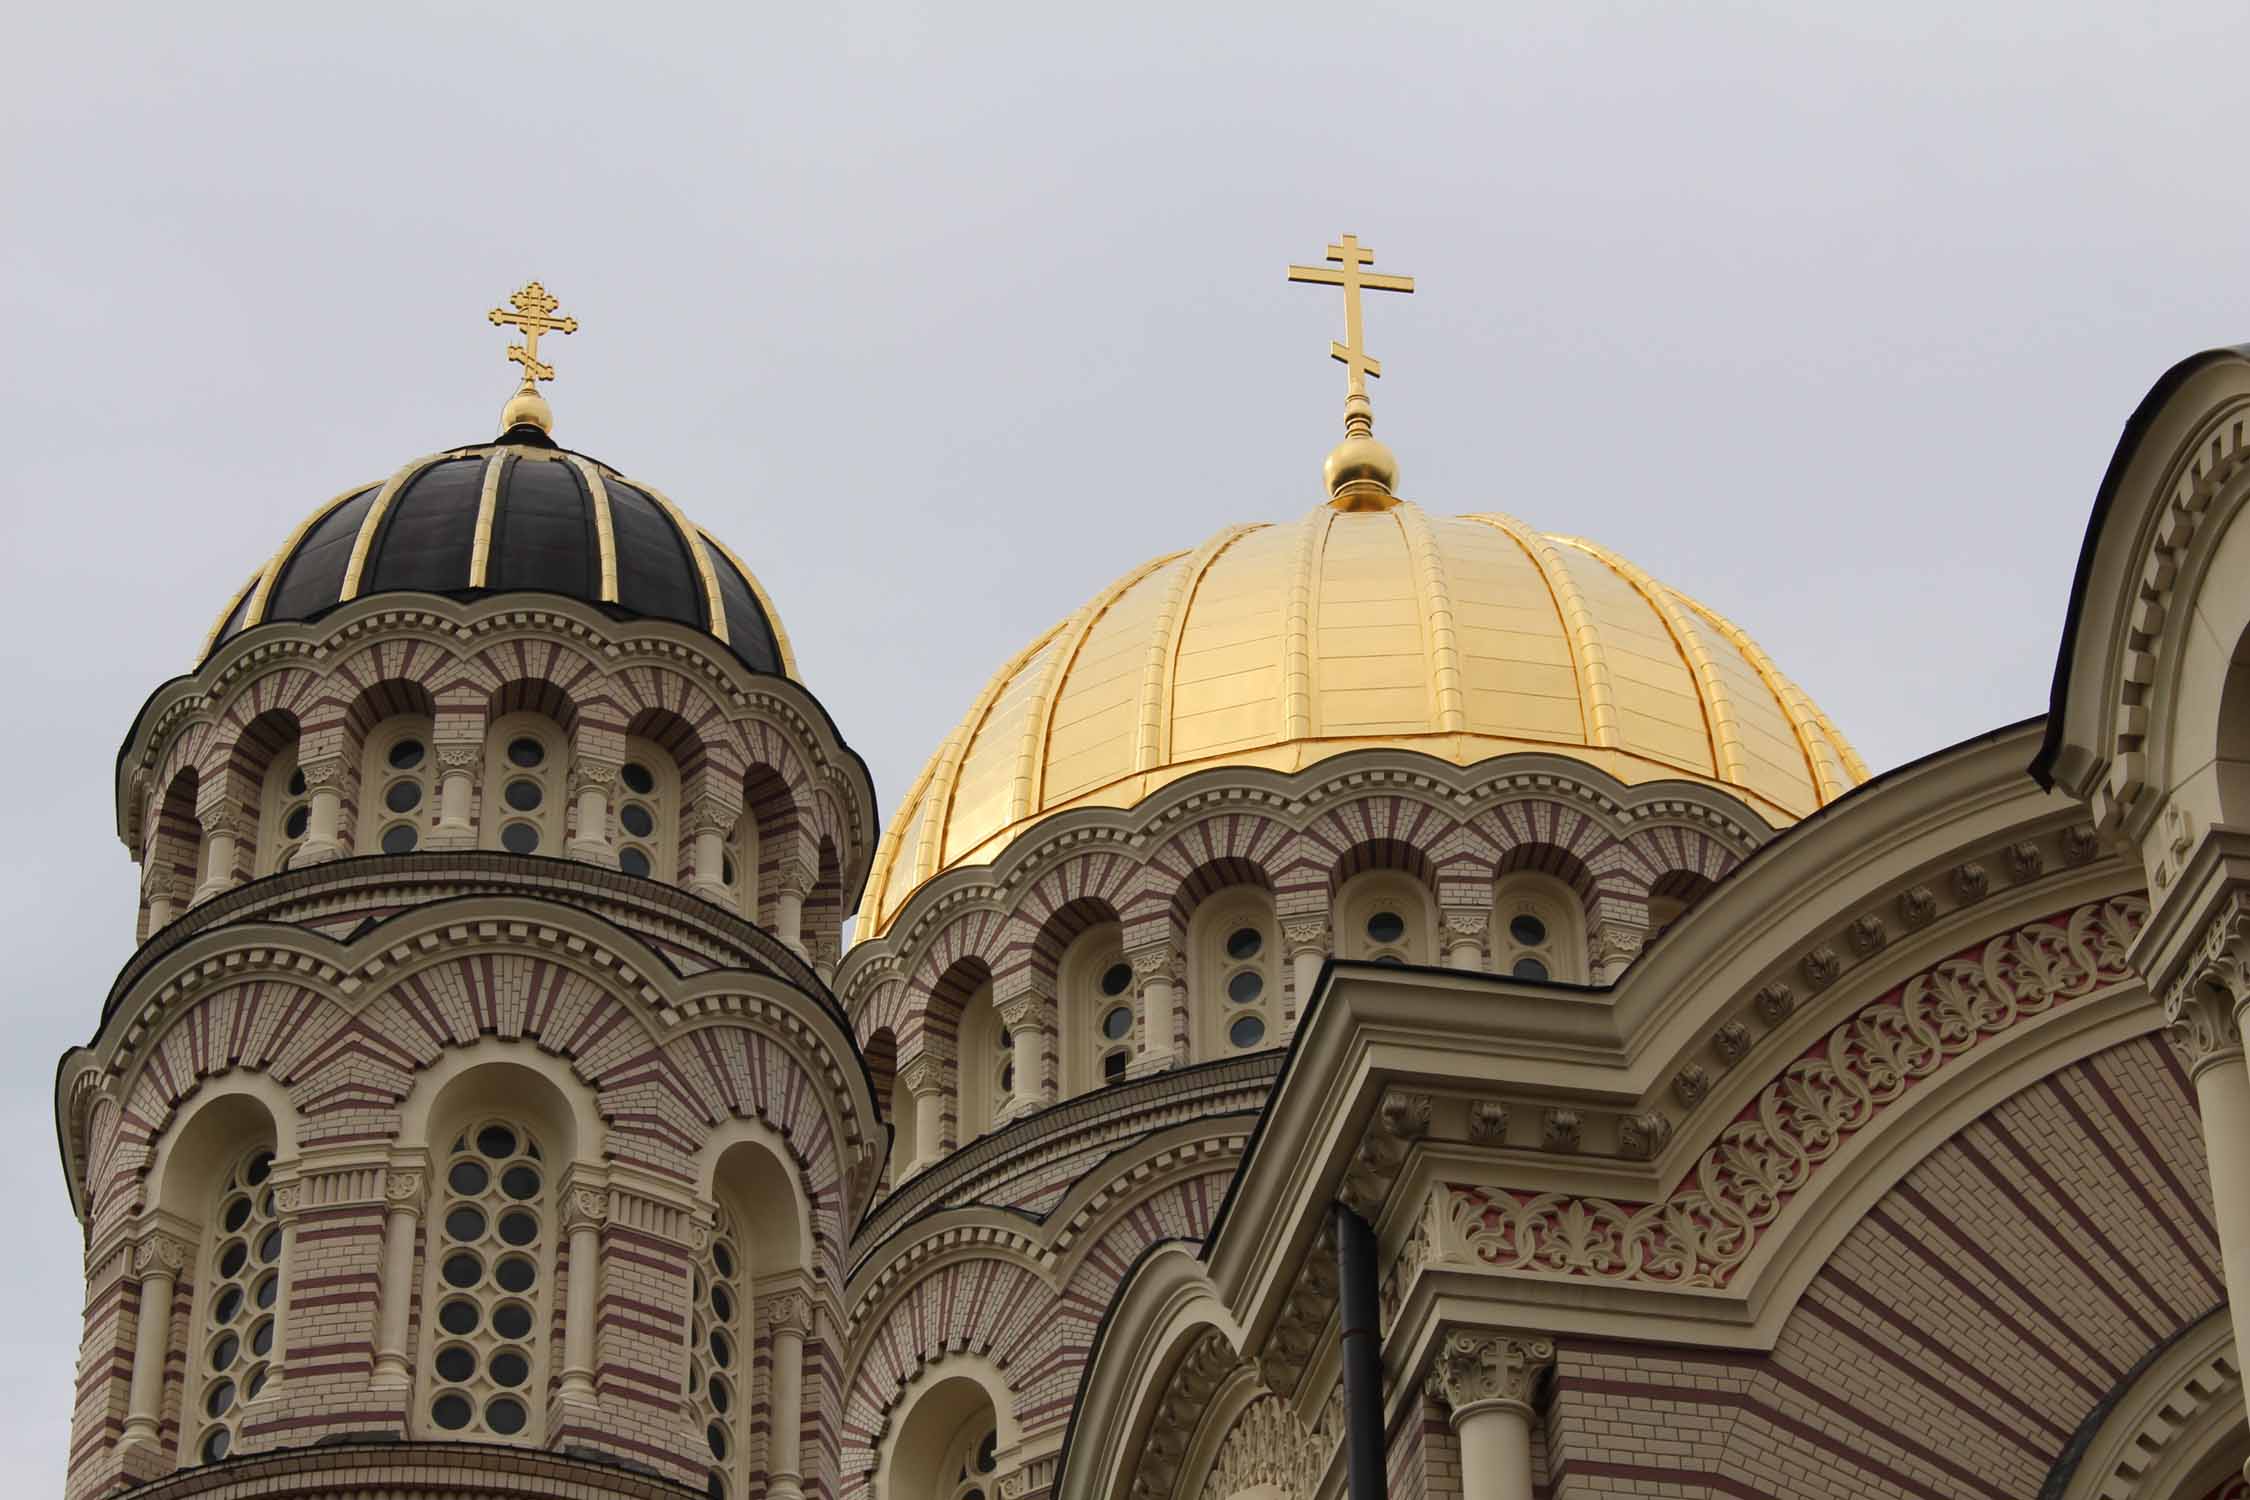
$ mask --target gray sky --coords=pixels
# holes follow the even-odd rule
[[[1602,541],[1747,627],[1881,769],[2042,708],[2075,553],[2102,468],[2131,406],[2176,357],[2249,335],[2250,222],[2240,210],[2242,5],[2105,5],[1325,5],[978,8],[569,6],[18,7],[0,130],[8,232],[0,240],[0,462],[6,466],[0,648],[20,731],[4,743],[18,849],[3,878],[13,935],[0,1180],[14,1209],[11,1313],[0,1327],[0,1492],[59,1491],[83,1294],[78,1244],[52,1142],[52,1061],[85,1038],[129,944],[136,873],[112,834],[111,757],[146,693],[190,662],[223,599],[307,509],[422,452],[488,437],[514,373],[483,311],[536,275],[585,326],[553,346],[558,437],[660,487],[749,560],[782,608],[809,682],[874,769],[886,813],[997,663],[1128,566],[1234,523],[1308,509],[1341,411],[1337,297],[1282,275],[1350,229],[1420,290],[1369,302],[1379,430],[1401,455],[1404,493],[1443,513],[1493,508]]]

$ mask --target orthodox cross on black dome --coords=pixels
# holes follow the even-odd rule
[[[560,302],[535,279],[510,296],[511,309],[494,308],[488,312],[488,321],[495,326],[513,326],[523,333],[525,341],[508,346],[506,357],[524,368],[521,388],[503,410],[502,430],[527,424],[545,431],[551,430],[552,412],[537,390],[537,382],[555,379],[554,368],[538,359],[538,342],[542,333],[572,334],[580,326],[575,316],[553,317]]]

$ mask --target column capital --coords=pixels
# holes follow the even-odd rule
[[[994,1011],[1011,1032],[1031,1030],[1044,1030],[1049,1021],[1052,996],[1037,989],[1028,989],[996,1003]]]
[[[1324,915],[1285,918],[1280,924],[1283,945],[1286,955],[1291,958],[1305,952],[1318,952],[1325,955],[1330,943],[1328,918]]]
[[[916,1096],[937,1092],[942,1088],[944,1080],[944,1060],[931,1053],[923,1052],[899,1065],[896,1074],[897,1080]]]
[[[1450,1408],[1456,1424],[1486,1408],[1513,1406],[1529,1412],[1537,1379],[1553,1364],[1556,1349],[1551,1338],[1527,1334],[1475,1332],[1458,1330],[1449,1332],[1435,1360],[1427,1389]]]
[[[792,1289],[766,1295],[757,1301],[755,1311],[762,1314],[767,1325],[776,1332],[792,1333],[804,1337],[812,1331],[813,1311],[811,1300],[801,1291]]]
[[[339,785],[346,779],[347,767],[342,754],[332,754],[299,761],[297,769],[302,776],[309,791]]]
[[[483,763],[483,752],[481,746],[466,744],[438,745],[434,752],[441,772],[465,772],[474,775]]]
[[[186,1240],[161,1230],[144,1234],[133,1246],[132,1263],[136,1275],[164,1274],[178,1277],[193,1252]]]
[[[2182,969],[2165,995],[2165,1016],[2173,1040],[2189,1061],[2191,1074],[2243,1055],[2241,1012],[2250,1005],[2250,896],[2240,892],[2228,896],[2204,927]]]
[[[740,816],[739,811],[728,807],[707,796],[698,801],[688,812],[685,820],[687,833],[698,836],[708,834],[724,838],[732,832]]]
[[[582,759],[575,759],[569,771],[569,791],[575,797],[589,791],[598,791],[606,794],[622,770],[621,764]]]
[[[775,870],[775,885],[778,892],[786,896],[794,896],[801,899],[809,895],[818,883],[817,871],[809,861],[796,857],[784,857]]]

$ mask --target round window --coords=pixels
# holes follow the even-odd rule
[[[650,858],[646,852],[636,847],[626,847],[619,854],[619,867],[622,872],[638,878],[648,878],[652,868]]]
[[[1368,919],[1366,931],[1370,939],[1379,944],[1391,944],[1399,942],[1405,936],[1406,926],[1403,916],[1391,911],[1382,911]]]
[[[1227,983],[1227,994],[1230,1001],[1239,1004],[1248,1004],[1257,1000],[1263,993],[1264,981],[1263,976],[1255,970],[1245,969],[1234,974]]]
[[[1255,1047],[1265,1038],[1265,1026],[1263,1020],[1254,1015],[1246,1015],[1237,1018],[1230,1027],[1228,1033],[1230,1042],[1237,1047],[1244,1048]]]
[[[385,791],[384,803],[389,810],[396,813],[410,812],[418,806],[422,799],[422,787],[418,781],[410,778],[405,778],[393,782]]]
[[[290,810],[286,816],[283,825],[284,836],[292,840],[304,837],[309,825],[309,808],[301,805]]]
[[[380,841],[382,852],[396,855],[414,851],[418,844],[418,835],[415,826],[405,823],[391,825],[383,831]]]
[[[721,873],[722,883],[730,887],[736,883],[737,877],[737,871],[734,861],[731,856],[722,856]]]
[[[529,779],[517,779],[508,783],[503,794],[507,806],[519,812],[530,812],[539,808],[543,800],[543,790],[537,782]]]
[[[1117,1006],[1106,1012],[1102,1022],[1102,1034],[1110,1040],[1123,1040],[1130,1034],[1132,1027],[1132,1015],[1130,1009],[1124,1006]]]
[[[1254,957],[1263,949],[1263,936],[1256,928],[1244,927],[1236,930],[1228,937],[1226,944],[1227,956],[1240,962]]]
[[[304,771],[300,768],[292,771],[287,784],[287,795],[291,797],[303,797],[306,793],[308,785]]]
[[[628,802],[620,812],[620,823],[627,833],[635,837],[646,838],[652,836],[655,826],[654,816],[646,805]]]
[[[1520,945],[1528,947],[1538,946],[1547,942],[1548,930],[1545,923],[1538,916],[1528,913],[1522,913],[1514,917],[1509,924],[1509,932],[1512,939]]]
[[[509,824],[502,829],[500,841],[504,849],[514,854],[527,855],[536,851],[540,843],[539,831],[533,824],[518,822]]]
[[[1118,962],[1107,968],[1100,979],[1100,990],[1106,996],[1123,995],[1132,983],[1132,970],[1129,964]]]
[[[404,738],[392,745],[387,754],[387,762],[392,768],[402,770],[411,769],[421,764],[426,754],[425,746],[420,740],[413,738]]]
[[[629,762],[622,767],[620,778],[629,790],[641,795],[652,795],[655,785],[654,776],[648,767],[638,762]]]
[[[1517,960],[1511,971],[1514,977],[1536,980],[1546,980],[1551,977],[1547,966],[1537,958],[1526,956]]]
[[[507,758],[517,767],[532,768],[541,765],[547,756],[544,745],[536,738],[526,736],[513,739],[507,749]]]
[[[1105,1084],[1122,1081],[1127,1073],[1128,1059],[1126,1052],[1120,1050],[1108,1053],[1102,1059],[1102,1072]]]

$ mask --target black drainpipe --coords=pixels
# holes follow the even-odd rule
[[[1340,1202],[1333,1204],[1332,1215],[1338,1267],[1342,1373],[1345,1398],[1348,1500],[1387,1500],[1387,1472],[1384,1437],[1377,1246],[1373,1230],[1359,1214]]]

